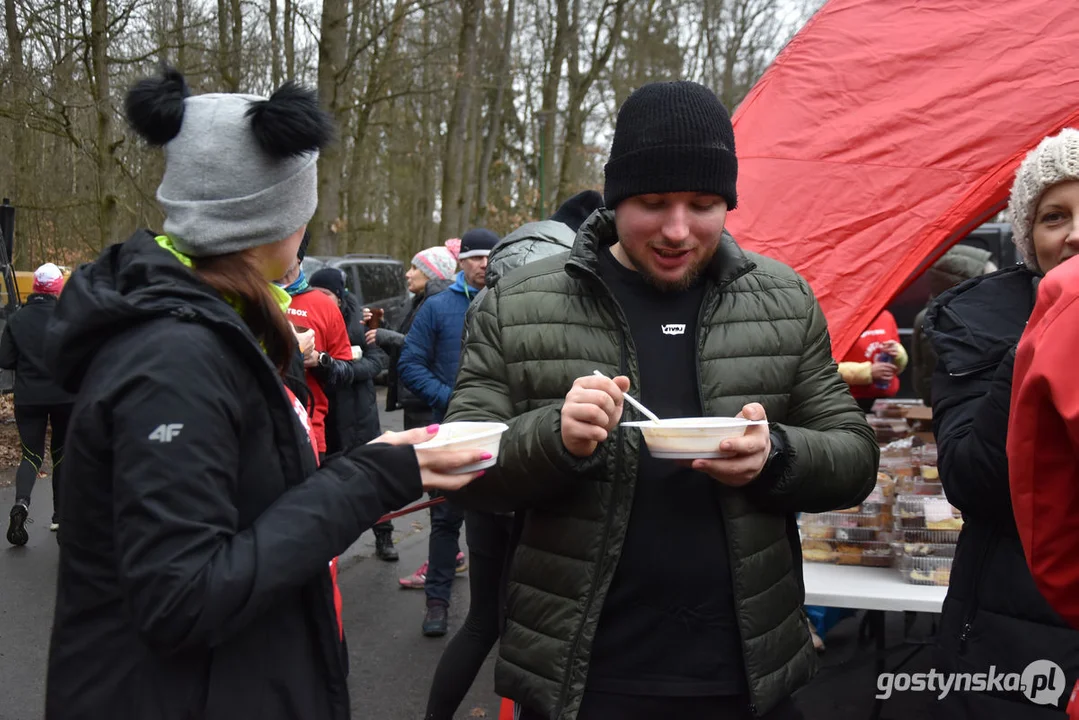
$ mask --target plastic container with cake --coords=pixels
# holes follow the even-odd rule
[[[950,530],[957,531],[961,529],[963,522],[961,514],[957,509],[950,505],[944,496],[899,495],[896,499],[894,511],[897,528],[902,529]]]
[[[900,553],[897,566],[903,578],[909,583],[921,585],[948,586],[950,579],[950,574],[953,560],[949,557],[918,557]]]
[[[904,477],[899,480],[896,485],[897,493],[901,495],[932,496],[944,496],[943,486],[939,480],[939,477],[928,478],[922,475],[916,476]],[[935,470],[935,468],[923,468],[923,471],[931,469]]]
[[[814,514],[802,513],[799,522],[802,538],[822,540],[835,540],[845,542],[862,542],[885,541],[891,537],[890,532],[892,528],[891,509],[883,506],[871,505],[872,511],[860,510],[853,512],[833,512]]]
[[[835,543],[836,564],[843,565],[852,565],[874,567],[892,567],[894,560],[894,547],[892,543],[885,541],[857,542],[844,542],[837,539]]]
[[[937,530],[902,528],[896,528],[893,534],[897,542],[905,544],[948,545],[953,546],[958,542],[959,530]]]
[[[898,554],[903,554],[909,557],[929,557],[950,558],[954,557],[956,546],[954,543],[932,543],[924,542],[908,541],[906,542],[898,542],[894,545]],[[938,531],[926,531],[929,532],[940,532]]]
[[[803,560],[808,562],[829,563],[834,564],[837,559],[836,546],[833,540],[814,538],[802,538],[801,547]]]

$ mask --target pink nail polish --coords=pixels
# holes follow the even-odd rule
[[[432,424],[426,427],[426,431],[430,434],[434,434],[438,432],[439,428],[439,424]]]
[[[486,471],[485,470],[481,470],[476,474],[476,478],[478,478],[484,476]]]
[[[493,458],[493,454],[489,453],[490,452],[486,452],[481,456],[481,460],[485,460],[483,461],[489,460]]]

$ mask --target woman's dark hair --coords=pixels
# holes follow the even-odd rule
[[[268,357],[282,375],[286,372],[297,347],[296,340],[289,322],[260,272],[245,252],[236,252],[224,255],[194,259],[195,271],[200,278],[227,299],[239,301],[242,317],[251,331],[262,344]]]

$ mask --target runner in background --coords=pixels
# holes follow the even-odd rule
[[[329,402],[325,387],[327,383],[327,373],[333,372],[335,361],[339,364],[335,372],[348,372],[340,365],[352,362],[352,350],[342,314],[336,302],[323,293],[311,287],[305,275],[302,265],[310,239],[309,233],[305,232],[294,262],[283,277],[276,282],[292,298],[287,310],[289,319],[299,332],[310,329],[315,333],[315,354],[305,356],[306,382],[310,392],[312,405],[311,420],[321,459],[325,457],[327,450],[325,419],[329,409]]]
[[[406,387],[432,409],[435,421],[440,422],[446,412],[458,370],[466,311],[484,285],[488,256],[500,238],[485,228],[474,228],[463,234],[458,259],[461,269],[451,287],[428,300],[418,312],[406,338],[398,366],[401,378]],[[460,554],[459,539],[464,513],[448,500],[431,508],[432,523],[426,576],[424,580],[427,608],[422,627],[424,635],[436,637],[447,633],[451,585],[459,563],[455,560]]]
[[[339,268],[328,267],[314,273],[310,280],[311,286],[323,292],[338,305],[347,329],[353,357],[350,363],[343,364],[343,372],[337,377],[320,377],[329,401],[325,428],[328,454],[333,454],[372,440],[381,433],[377,397],[373,379],[388,367],[388,357],[384,351],[367,343],[363,311],[356,296],[348,291],[343,273]],[[391,521],[374,525],[375,553],[378,558],[390,562],[396,562],[399,558],[393,542]],[[316,366],[316,374],[323,374]]]
[[[14,413],[21,444],[22,458],[16,472],[15,501],[9,513],[8,542],[17,546],[25,545],[29,538],[25,526],[29,521],[31,494],[44,461],[47,428],[52,427],[50,450],[52,466],[53,509],[50,530],[58,531],[65,440],[74,397],[59,386],[45,364],[45,339],[47,326],[54,314],[63,285],[62,273],[56,265],[47,262],[34,272],[32,291],[25,304],[10,317],[0,338],[0,368],[14,370]]]

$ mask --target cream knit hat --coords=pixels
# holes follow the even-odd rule
[[[1047,190],[1062,182],[1079,179],[1079,130],[1066,128],[1058,135],[1045,138],[1024,160],[1017,171],[1011,191],[1009,206],[1012,224],[1014,242],[1028,268],[1039,272],[1033,240],[1032,231],[1038,203]]]

